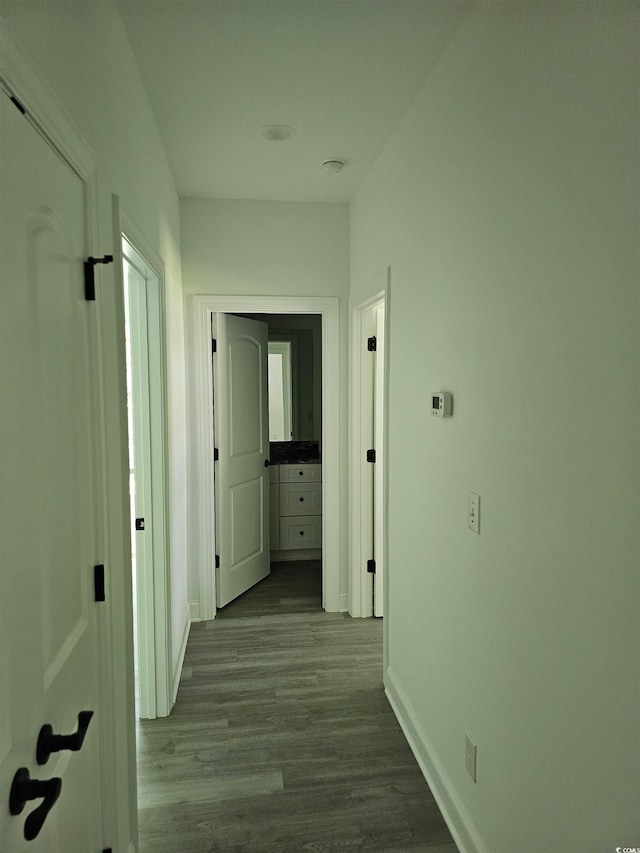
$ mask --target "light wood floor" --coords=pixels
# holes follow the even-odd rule
[[[275,563],[270,577],[219,613],[217,620],[192,625],[177,702],[171,717],[139,724],[139,807],[141,852],[146,853],[291,853],[334,851],[458,853],[452,839],[387,701],[382,686],[382,621],[323,613],[320,604],[320,563]]]

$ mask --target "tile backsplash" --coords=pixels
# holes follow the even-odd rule
[[[320,462],[320,449],[318,441],[289,441],[287,442],[270,442],[270,460],[271,464],[280,464],[310,462]]]

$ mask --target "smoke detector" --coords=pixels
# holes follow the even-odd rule
[[[322,165],[325,171],[330,174],[336,174],[340,173],[343,169],[345,164],[344,161],[336,159],[329,159],[331,160],[324,161]]]

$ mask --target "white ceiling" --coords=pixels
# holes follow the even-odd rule
[[[367,174],[471,6],[472,0],[119,0],[118,5],[157,120],[180,195],[296,201],[348,202]],[[259,129],[268,123],[294,126],[298,135],[286,142],[267,142]],[[339,175],[326,174],[321,163],[336,157],[347,164]]]

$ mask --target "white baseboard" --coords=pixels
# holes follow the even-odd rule
[[[188,604],[185,613],[183,632],[180,645],[180,649],[173,673],[172,697],[171,708],[175,703],[180,681],[191,623],[190,614],[190,604]]]
[[[270,558],[272,562],[289,561],[320,560],[322,557],[322,549],[318,548],[316,549],[312,548],[309,549],[275,550],[270,551]]]
[[[201,609],[200,600],[194,601],[189,601],[190,621],[193,622],[197,622],[201,621],[200,612],[201,614]]]
[[[433,747],[419,723],[413,708],[389,667],[386,672],[385,683],[386,694],[413,753],[446,822],[460,853],[490,853],[482,840]]]
[[[348,602],[349,597],[348,593],[340,593],[339,598],[339,612],[348,612],[349,607],[348,606],[349,600]]]

